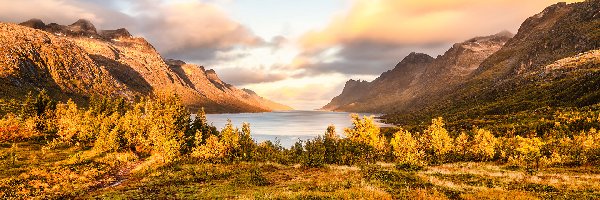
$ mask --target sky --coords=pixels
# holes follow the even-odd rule
[[[521,23],[528,17],[541,12],[544,8],[560,1],[546,0],[378,0],[304,0],[300,1],[268,0],[18,0],[0,0],[0,21],[18,23],[36,17],[48,23],[70,24],[81,18],[91,20],[98,29],[109,29],[126,28],[134,35],[146,38],[166,58],[178,59],[214,69],[224,81],[233,84],[237,87],[250,89],[262,96],[298,109],[307,110],[320,108],[341,92],[346,81],[350,79],[372,80],[382,73],[391,69],[410,52],[426,53],[434,57],[443,53],[454,44],[478,36],[490,35],[506,30],[516,34]]]

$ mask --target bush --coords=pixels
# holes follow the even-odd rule
[[[253,158],[254,151],[256,150],[256,144],[252,138],[251,135],[250,123],[243,123],[241,132],[239,132],[239,150],[238,155],[236,155],[237,158],[246,161],[251,161]]]
[[[418,140],[412,137],[411,133],[405,130],[401,130],[396,132],[390,142],[392,148],[393,154],[396,158],[396,161],[399,163],[413,165],[419,165],[423,164],[423,160],[424,154],[418,147]]]
[[[340,139],[335,130],[335,126],[334,125],[330,125],[327,129],[323,142],[325,147],[325,162],[329,164],[335,164],[339,163],[340,158],[339,147],[338,148]]]
[[[494,158],[495,152],[495,147],[498,140],[493,136],[491,132],[483,129],[475,128],[474,131],[475,135],[472,144],[469,149],[469,153],[470,153],[472,158],[477,161],[488,161]]]
[[[340,158],[338,164],[349,165],[349,166],[358,164],[360,165],[374,163],[377,159],[380,154],[376,152],[379,152],[373,146],[360,142],[355,142],[347,138],[340,140],[338,148],[340,153]]]
[[[469,160],[468,155],[469,152],[471,148],[471,143],[469,139],[469,136],[464,132],[463,131],[460,135],[455,138],[454,143],[454,150],[455,160],[458,160],[465,161]]]
[[[99,152],[113,152],[117,151],[121,149],[122,132],[117,126],[120,116],[118,113],[115,113],[110,116],[103,119],[94,145],[94,149]]]
[[[258,144],[256,150],[254,157],[255,157],[254,161],[267,162],[272,162],[284,164],[294,163],[298,163],[301,157],[296,157],[295,160],[292,152],[294,149],[286,151],[279,143],[278,141],[274,142],[270,141],[265,141]]]
[[[192,153],[192,156],[201,159],[202,161],[213,162],[221,162],[223,161],[226,154],[227,148],[226,150],[225,145],[220,142],[218,137],[213,135],[211,135],[206,141],[204,145],[196,147]]]
[[[418,164],[406,163],[399,163],[395,165],[395,167],[396,169],[409,172],[413,172],[420,171],[424,169],[423,165]]]
[[[35,128],[35,118],[33,117],[28,119],[23,122],[16,116],[11,114],[7,114],[4,118],[0,119],[0,142],[16,142],[28,140],[38,134]]]
[[[436,164],[442,163],[448,160],[447,155],[451,152],[453,139],[449,136],[448,132],[444,127],[444,123],[442,118],[432,119],[432,124],[426,129],[424,135],[420,139],[420,147],[425,153],[425,157],[428,162]]]
[[[325,163],[326,149],[324,145],[323,140],[320,135],[316,138],[311,140],[308,140],[305,144],[304,149],[305,147],[305,151],[303,154],[302,160],[301,162],[302,166],[307,167],[320,167],[324,166]]]
[[[524,138],[520,136],[517,136],[513,138],[503,138],[498,151],[500,154],[500,158],[505,161],[510,165],[524,167],[528,169],[536,169],[540,167],[540,162],[542,158],[541,149],[544,144],[540,139],[536,137],[532,138]]]
[[[373,116],[369,117],[365,116],[361,119],[357,114],[351,114],[353,126],[352,128],[346,128],[345,131],[346,137],[352,141],[358,143],[363,143],[371,146],[375,149],[382,152],[385,148],[385,139],[380,133],[380,128],[375,124]]]

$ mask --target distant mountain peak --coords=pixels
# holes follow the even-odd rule
[[[174,66],[181,67],[181,66],[186,64],[187,63],[181,60],[173,59],[164,59],[165,63],[173,67]]]
[[[47,26],[46,25],[41,19],[33,18],[29,20],[18,24],[24,26],[25,26],[36,29],[43,29]]]
[[[399,62],[396,66],[397,67],[404,65],[413,64],[422,64],[431,62],[434,58],[424,53],[411,52],[410,54],[409,54]]]
[[[257,93],[252,90],[245,88],[244,88],[241,90],[251,95],[257,95],[258,97]]]
[[[507,37],[511,38],[514,37],[515,34],[507,30],[504,30],[500,32],[493,35],[493,36],[500,37]]]
[[[119,28],[121,29],[111,30],[102,30],[98,33],[102,36],[108,39],[116,39],[122,37],[130,37],[132,36],[128,30],[124,28]]]
[[[89,20],[83,19],[79,19],[74,23],[68,26],[72,32],[81,32],[89,34],[97,34],[97,31],[94,25]]]

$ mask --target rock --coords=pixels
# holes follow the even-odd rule
[[[46,25],[42,20],[34,18],[25,22],[19,23],[19,25],[26,26],[31,28],[38,29],[42,30],[46,28]]]

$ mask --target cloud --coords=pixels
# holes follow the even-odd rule
[[[291,67],[305,69],[305,76],[323,73],[364,74],[378,74],[394,67],[396,63],[410,52],[420,52],[429,54],[434,57],[444,52],[454,43],[461,42],[473,37],[493,34],[505,30],[515,31],[526,18],[540,11],[551,3],[547,1],[537,0],[530,1],[512,0],[492,0],[488,1],[470,0],[431,0],[427,1],[419,0],[354,0],[348,12],[337,16],[323,29],[310,31],[303,35],[299,41],[303,53],[295,59]]]
[[[342,45],[342,46],[333,52],[322,51],[306,53],[296,58],[296,64],[291,65],[295,68],[303,69],[305,73],[297,74],[293,77],[309,76],[326,73],[337,73],[351,75],[378,75],[392,68],[405,56],[412,52],[424,52],[435,56],[444,52],[452,44],[433,44],[405,46],[389,44],[385,44],[369,41],[357,41]]]
[[[108,0],[104,1],[98,0],[22,0],[16,1],[0,0],[0,21],[19,23],[32,18],[41,18],[45,23],[54,22],[61,24],[70,24],[81,18],[91,20],[100,29],[114,29],[124,27],[135,35],[143,36],[151,43],[166,57],[187,60],[195,60],[208,61],[214,58],[216,52],[232,49],[241,46],[252,46],[263,45],[265,42],[248,28],[231,18],[211,1],[207,2],[199,1],[172,1],[150,0]]]
[[[254,46],[264,44],[263,40],[255,35],[246,27],[230,18],[216,6],[198,1],[191,1],[187,2],[166,4],[153,4],[157,6],[152,6],[147,4],[137,5],[143,7],[143,11],[136,17],[141,25],[139,32],[152,41],[165,56],[181,59],[207,59],[213,57],[216,51],[229,49],[239,46]]]
[[[5,0],[0,0],[0,21],[7,22],[19,23],[33,18],[37,18],[41,19],[47,23],[54,22],[62,24],[70,24],[81,18],[92,20],[96,25],[109,26],[115,22],[118,22],[123,25],[132,25],[133,20],[134,19],[120,12],[105,6],[99,6],[91,1],[59,0],[21,0],[17,1]]]
[[[274,73],[267,70],[260,70],[240,67],[238,68],[232,68],[218,69],[218,73],[221,78],[231,84],[236,85],[240,85],[253,84],[273,82],[279,81],[288,78],[287,74],[281,73]]]
[[[316,49],[359,40],[401,45],[409,45],[431,43],[450,43],[462,41],[475,36],[492,34],[505,29],[514,30],[528,17],[550,5],[549,1],[535,0],[530,1],[514,0],[491,0],[487,1],[473,0],[431,0],[427,1],[419,0],[355,0],[351,9],[346,14],[336,17],[325,29],[309,32],[302,37],[302,45],[307,49]]]

